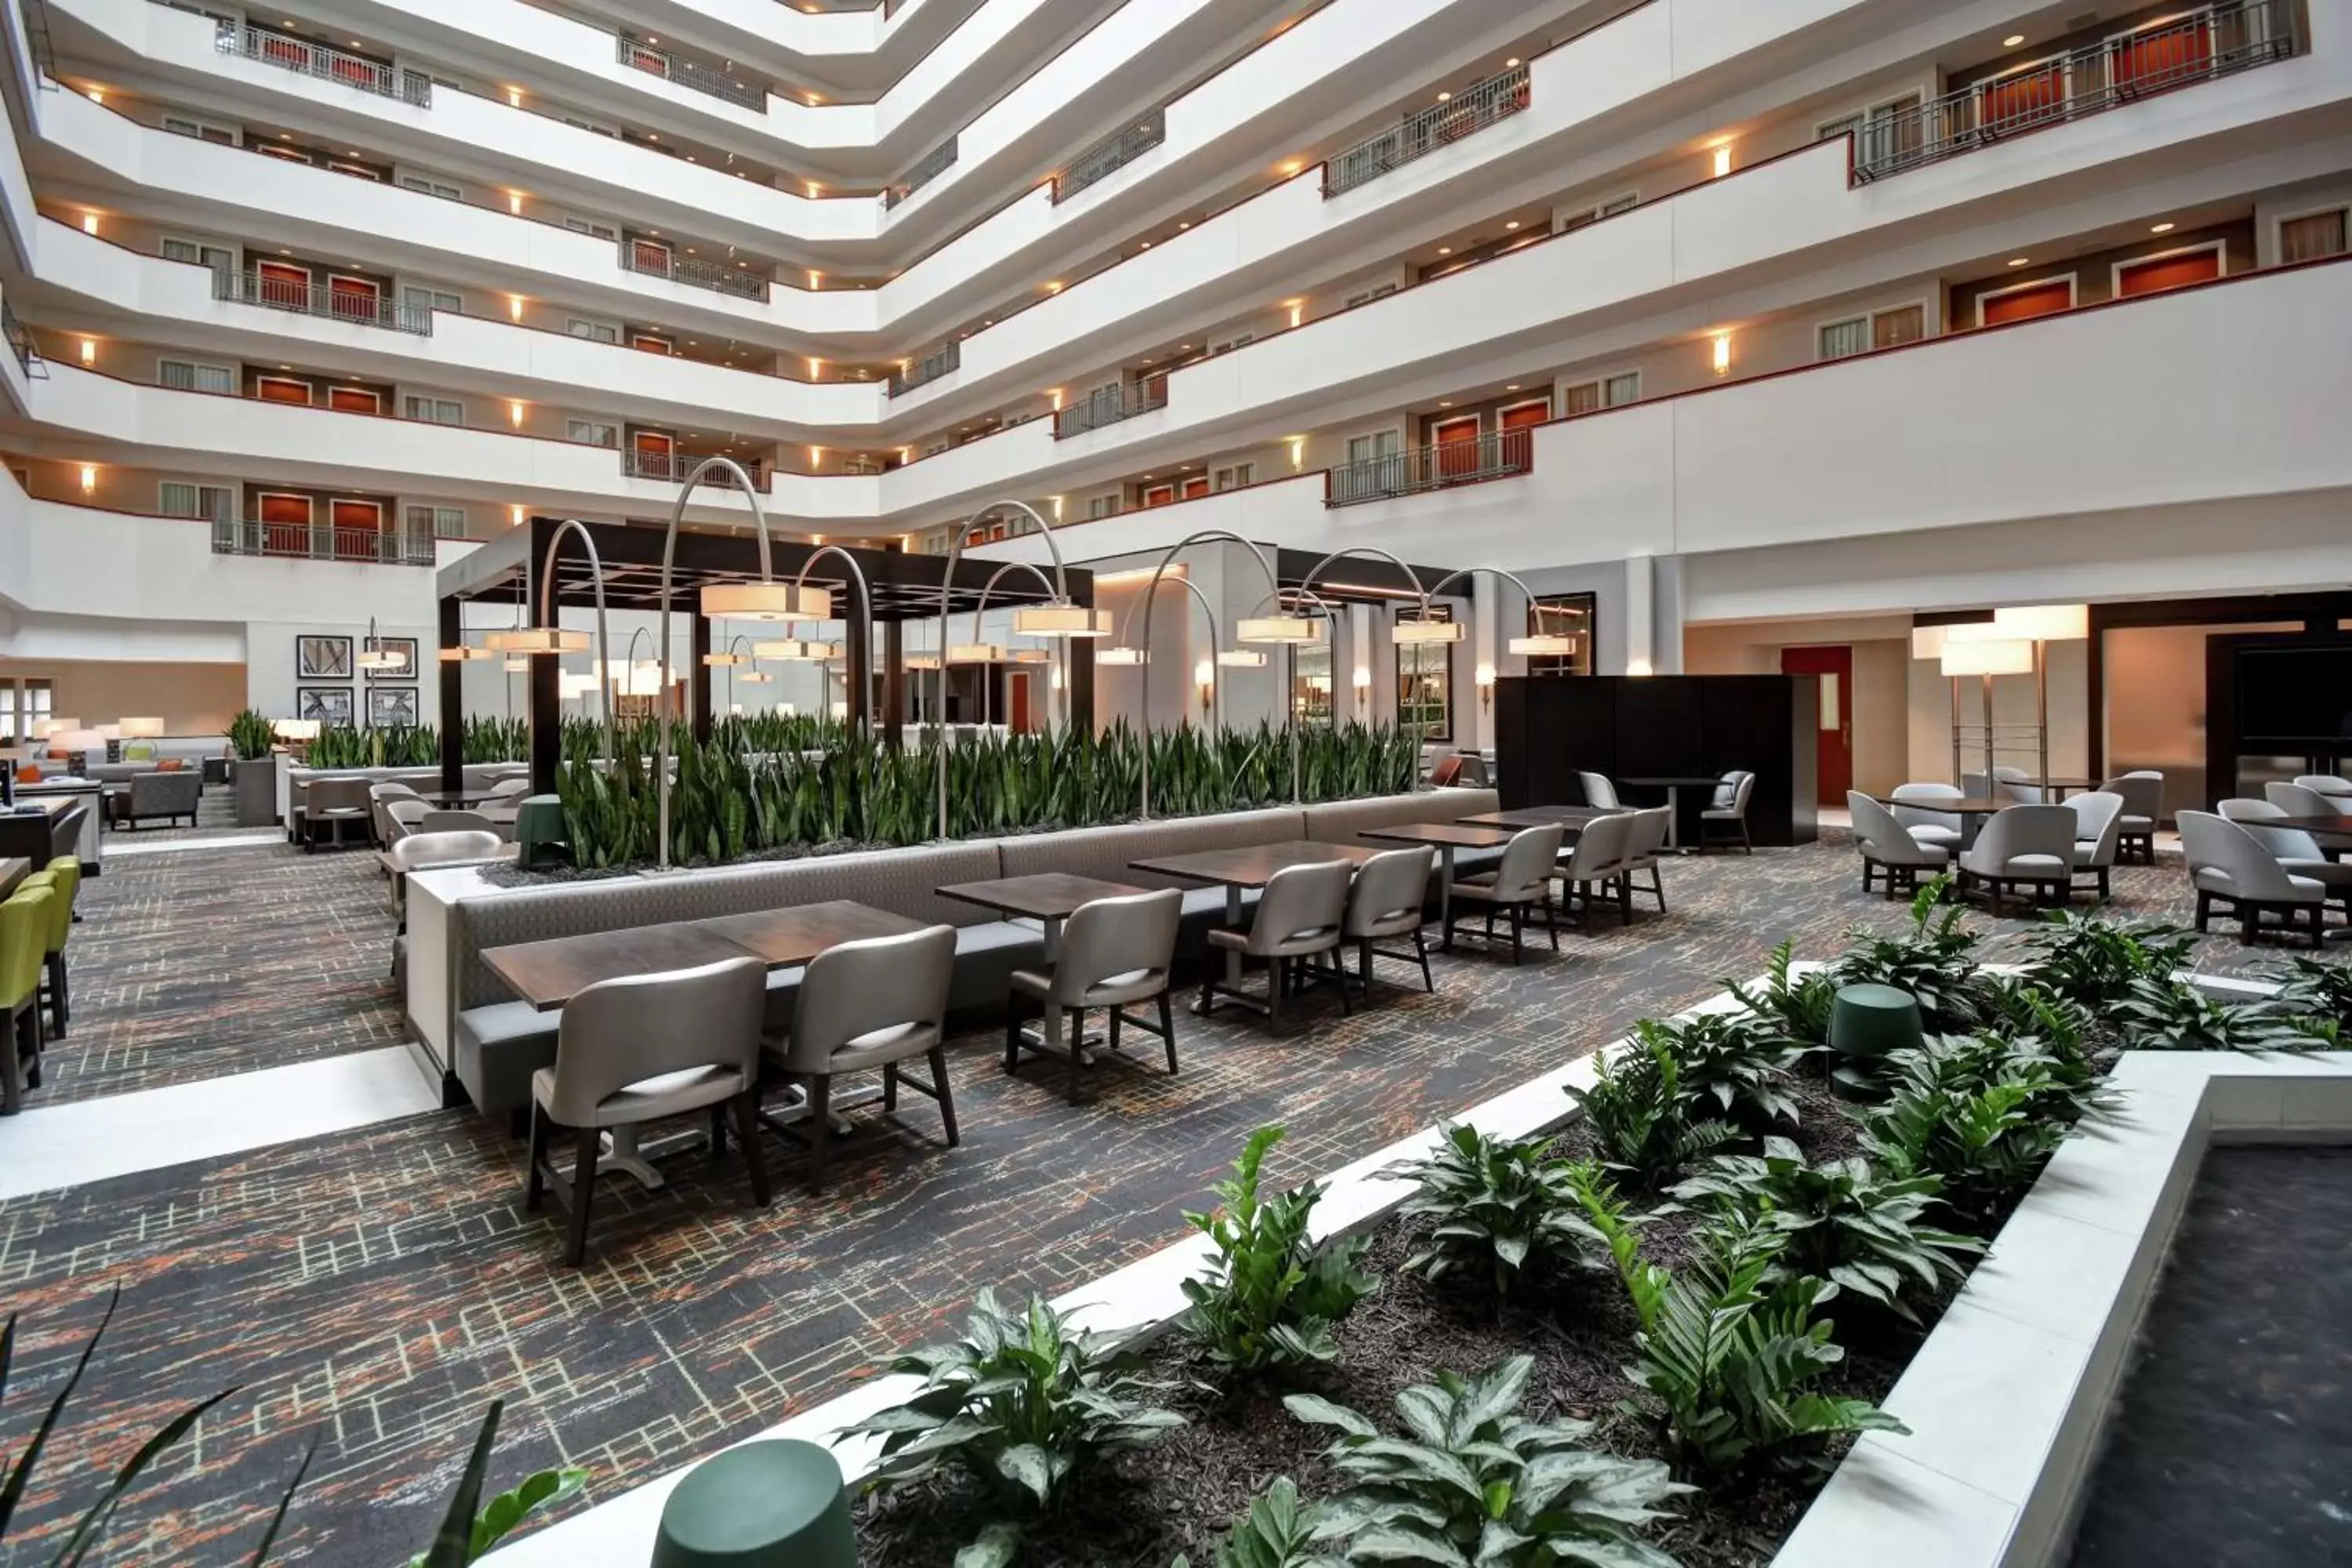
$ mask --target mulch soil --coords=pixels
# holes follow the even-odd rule
[[[1151,1349],[1154,1375],[1171,1384],[1161,1402],[1188,1418],[1152,1448],[1117,1457],[1087,1476],[1053,1516],[1028,1521],[1017,1562],[1024,1568],[1165,1568],[1181,1552],[1203,1568],[1234,1520],[1276,1477],[1290,1476],[1309,1498],[1344,1490],[1346,1478],[1321,1458],[1332,1435],[1293,1419],[1280,1403],[1286,1392],[1318,1392],[1394,1431],[1393,1396],[1444,1368],[1471,1375],[1512,1354],[1532,1354],[1537,1364],[1520,1413],[1532,1418],[1595,1420],[1594,1445],[1631,1457],[1659,1454],[1657,1432],[1624,1369],[1633,1357],[1634,1310],[1613,1270],[1563,1263],[1520,1280],[1507,1302],[1458,1271],[1433,1284],[1401,1272],[1422,1223],[1391,1219],[1375,1231],[1366,1263],[1384,1285],[1339,1326],[1339,1360],[1280,1385],[1227,1385],[1179,1332]],[[1688,1568],[1760,1568],[1779,1549],[1843,1452],[1840,1442],[1804,1468],[1752,1472],[1673,1500],[1674,1520],[1653,1525],[1646,1537]],[[941,1477],[870,1497],[859,1510],[864,1561],[879,1568],[944,1564],[991,1520],[1007,1516],[967,1479]],[[1925,1326],[1913,1326],[1848,1293],[1828,1304],[1846,1359],[1818,1384],[1822,1392],[1883,1400],[1950,1297],[1911,1300]],[[1783,1130],[1815,1160],[1853,1152],[1854,1126],[1820,1079],[1801,1078],[1791,1088],[1802,1109],[1800,1127]],[[1663,1215],[1647,1230],[1649,1256],[1670,1265],[1688,1255],[1692,1215]],[[1554,1152],[1573,1157],[1590,1153],[1591,1132],[1579,1121],[1562,1132]],[[1663,1200],[1628,1193],[1637,1210]]]

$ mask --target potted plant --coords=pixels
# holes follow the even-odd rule
[[[270,826],[277,821],[275,800],[275,765],[271,756],[274,735],[272,722],[257,710],[247,709],[236,715],[228,728],[228,738],[236,756],[231,769],[236,825],[242,827]]]

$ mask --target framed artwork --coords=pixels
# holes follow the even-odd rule
[[[296,719],[319,721],[325,728],[351,728],[354,721],[354,697],[351,689],[342,687],[297,687]],[[347,653],[349,639],[341,639],[345,643]]]
[[[371,669],[366,672],[369,681],[415,681],[418,679],[418,644],[416,638],[378,637],[375,647],[381,650],[404,654],[404,664],[397,669],[379,671]]]
[[[414,727],[419,722],[419,692],[415,687],[371,687],[367,693],[368,727]]]
[[[349,637],[302,635],[296,638],[297,669],[297,680],[351,679],[354,669],[352,638]]]

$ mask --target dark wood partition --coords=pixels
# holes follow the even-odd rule
[[[1618,779],[1632,776],[1715,776],[1737,767],[1758,774],[1749,813],[1749,831],[1758,845],[1786,846],[1816,839],[1818,678],[1808,675],[1508,678],[1496,682],[1495,705],[1499,793],[1506,808],[1549,804],[1583,804],[1579,772],[1592,771]],[[1682,791],[1685,835],[1695,835],[1699,791]],[[1628,789],[1628,800],[1658,794]]]

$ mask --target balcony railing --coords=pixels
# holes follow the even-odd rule
[[[950,342],[926,357],[892,374],[888,387],[889,395],[896,396],[945,375],[960,368],[961,361],[960,342]]]
[[[9,346],[26,377],[46,376],[46,368],[37,369],[42,363],[31,334],[5,301],[0,301],[0,332],[4,332]]]
[[[1870,122],[1854,132],[1853,176],[1858,183],[1872,181],[1973,151],[2021,133],[2111,110],[2163,91],[2285,58],[2294,51],[2288,0],[2232,1],[2047,58]]]
[[[1329,470],[1327,505],[1337,506],[1362,503],[1528,473],[1532,466],[1532,433],[1528,428],[1487,433],[1474,439],[1444,442],[1337,466]]]
[[[1411,162],[1439,150],[1529,107],[1530,74],[1524,65],[1484,81],[1442,103],[1412,114],[1396,127],[1334,155],[1327,162],[1323,192],[1327,198],[1371,182]]]
[[[427,533],[403,531],[391,526],[365,527],[337,526],[328,522],[287,522],[215,518],[213,523],[213,552],[224,554],[428,566],[436,564],[435,540]]]
[[[884,194],[886,210],[900,204],[954,164],[959,158],[959,138],[951,135],[912,166],[900,180],[887,187]]]
[[[359,290],[330,284],[317,285],[264,275],[217,270],[214,271],[214,297],[274,310],[432,336],[432,310],[428,307],[401,304],[377,289]]]
[[[721,69],[674,55],[666,50],[623,35],[616,36],[616,57],[619,63],[662,78],[681,86],[761,112],[766,112],[766,89],[733,78]]]
[[[1087,188],[1163,142],[1166,135],[1165,110],[1156,110],[1146,118],[1080,154],[1055,182],[1054,200],[1058,203]]]
[[[302,74],[337,81],[364,91],[428,108],[431,103],[431,79],[417,72],[398,73],[392,66],[288,35],[249,26],[222,26],[215,35],[217,50],[274,65]]]
[[[726,295],[764,301],[770,297],[771,279],[746,268],[732,268],[693,258],[681,258],[666,248],[625,239],[618,243],[619,266],[625,271],[659,278]]]
[[[1056,437],[1066,437],[1114,424],[1168,405],[1168,375],[1161,374],[1115,388],[1104,388],[1060,410],[1056,416]]]
[[[619,454],[624,477],[679,483],[711,454],[623,448]],[[755,458],[736,459],[750,475],[754,489],[763,495],[771,490],[771,476],[763,464]],[[733,475],[723,468],[714,468],[705,473],[700,483],[718,488],[740,488]]]

